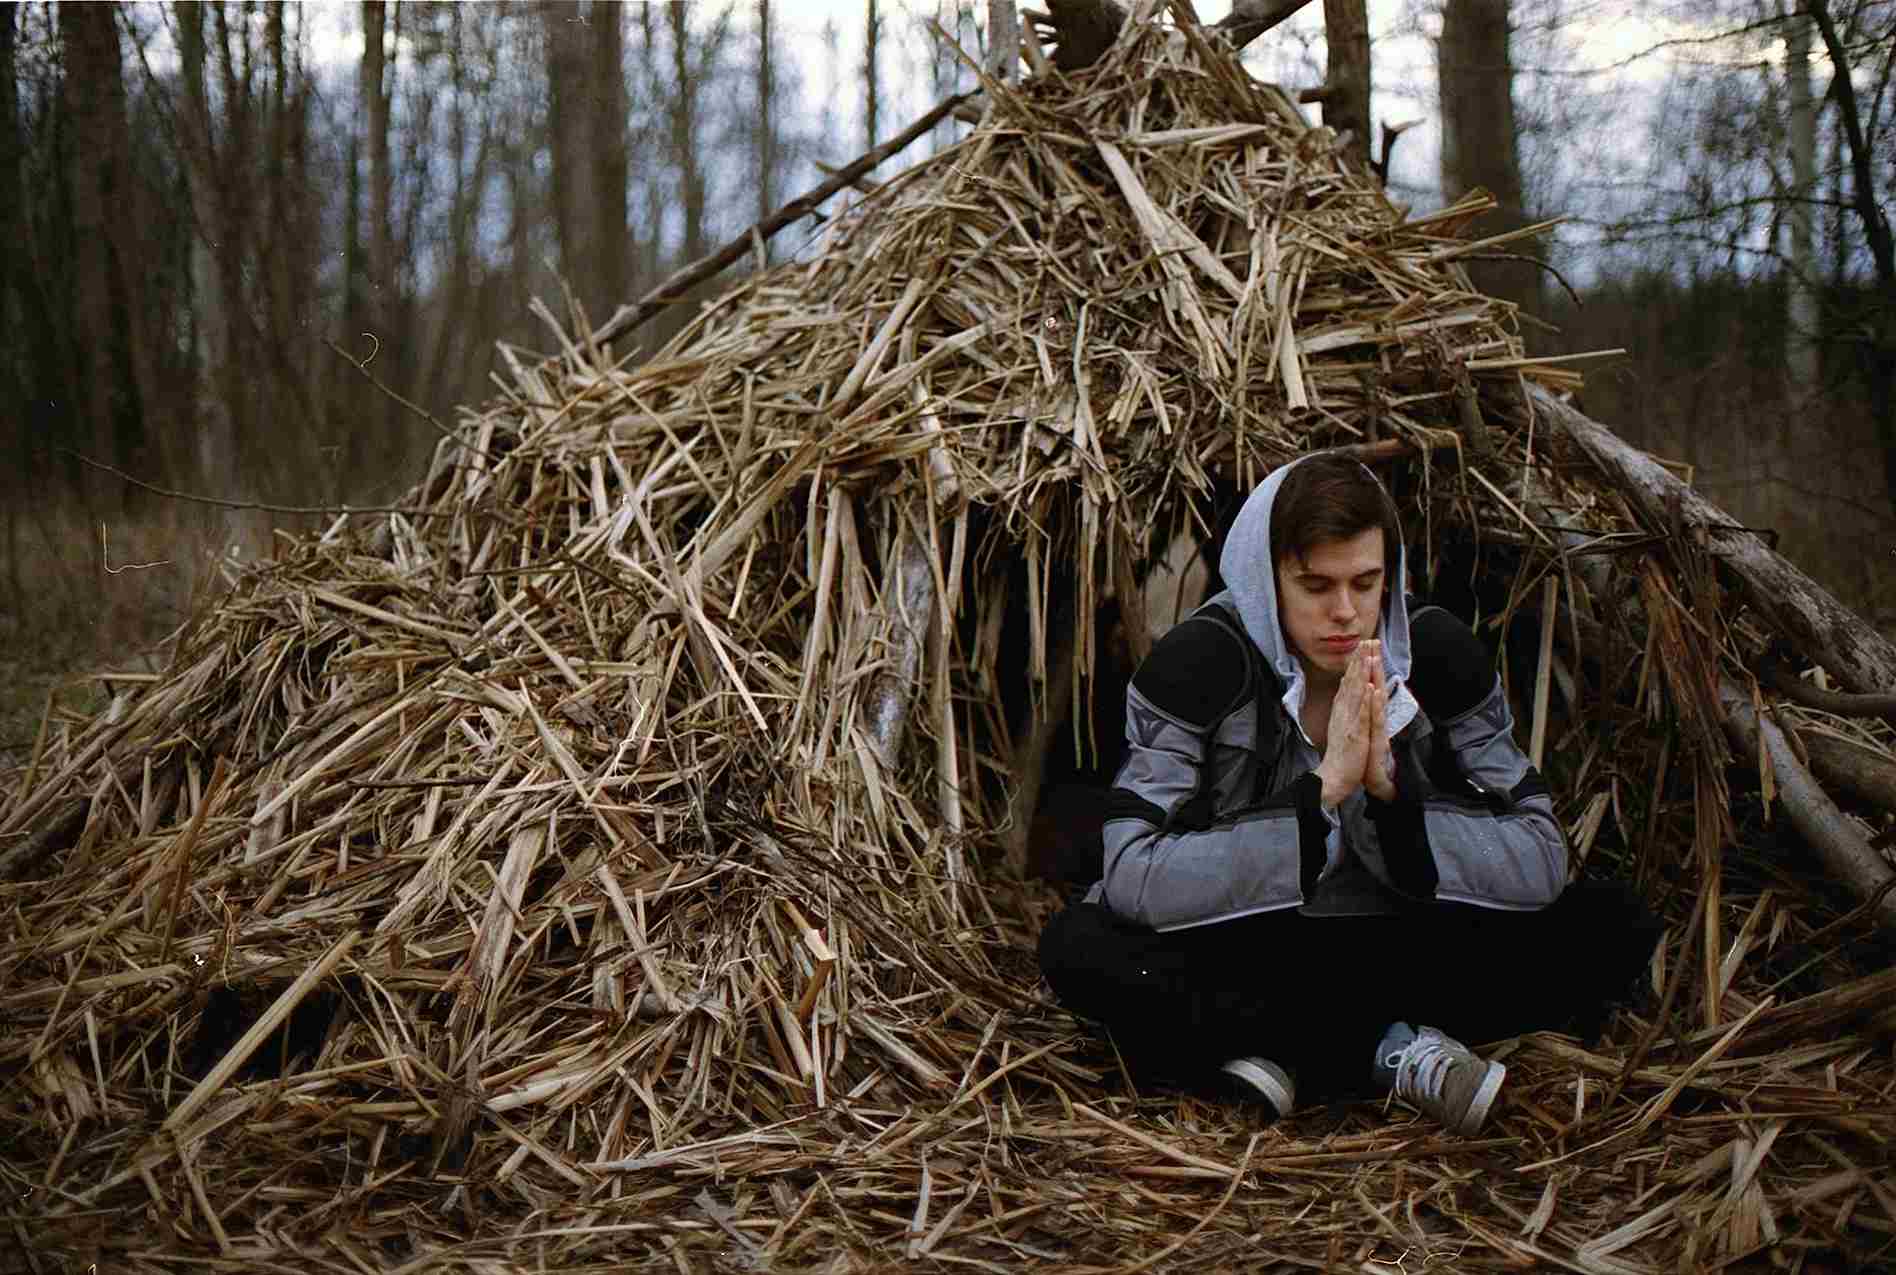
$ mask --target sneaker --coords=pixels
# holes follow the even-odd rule
[[[1485,1060],[1438,1029],[1424,1026],[1414,1032],[1401,1023],[1392,1025],[1379,1051],[1377,1073],[1391,1092],[1455,1132],[1472,1136],[1482,1127],[1506,1076],[1505,1065]]]
[[[1226,1090],[1230,1095],[1242,1101],[1260,1103],[1271,1109],[1275,1118],[1286,1116],[1294,1109],[1295,1091],[1293,1078],[1276,1063],[1257,1057],[1239,1057],[1226,1062],[1221,1068]]]

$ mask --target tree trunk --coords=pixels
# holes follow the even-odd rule
[[[1874,162],[1860,117],[1851,65],[1825,0],[1805,0],[1805,9],[1815,23],[1833,65],[1832,89],[1849,148],[1854,184],[1854,204],[1875,265],[1878,295],[1873,299],[1861,358],[1870,396],[1872,420],[1883,454],[1887,496],[1896,508],[1896,240],[1878,202]]]
[[[0,241],[13,247],[0,256],[0,332],[11,336],[26,332],[26,273],[20,263],[25,259],[29,220],[25,212],[26,189],[22,172],[24,152],[18,115],[18,74],[15,54],[17,3],[0,3]],[[0,414],[0,453],[15,458],[13,463],[0,468],[0,504],[6,507],[5,569],[7,586],[0,603],[17,616],[25,613],[24,587],[20,567],[17,532],[19,513],[36,462],[23,410]],[[30,360],[24,341],[17,338],[0,343],[0,399],[22,405],[32,396],[28,385]]]
[[[863,73],[865,134],[864,151],[874,150],[879,140],[879,112],[880,86],[878,45],[881,25],[878,0],[867,0]]]
[[[179,476],[207,485],[215,476],[219,462],[230,455],[232,442],[231,406],[222,393],[224,370],[230,362],[228,312],[235,300],[225,297],[209,241],[219,236],[221,224],[205,62],[204,6],[188,0],[173,5],[178,29],[183,96],[177,113],[177,139],[188,181],[194,225],[190,253],[189,306],[194,397],[200,413],[190,465]]]
[[[594,254],[582,277],[591,280],[589,289],[580,293],[587,301],[591,323],[602,323],[618,305],[629,299],[630,279],[627,195],[628,175],[627,123],[628,107],[624,63],[624,6],[621,0],[594,0],[587,29],[591,38],[591,81],[590,160],[593,165],[594,205],[593,214]]]
[[[592,238],[589,232],[595,206],[591,180],[595,170],[586,135],[589,111],[587,16],[575,0],[549,0],[538,7],[543,26],[548,111],[547,134],[550,156],[549,192],[557,241],[559,273],[582,297],[588,289]]]
[[[130,150],[115,5],[59,5],[58,20],[65,61],[61,103],[71,126],[67,168],[71,197],[75,266],[74,299],[77,323],[78,400],[84,409],[80,437],[87,454],[111,463],[123,458],[142,441],[140,376],[138,272],[128,217],[122,215],[131,194]]]
[[[1446,0],[1438,49],[1438,80],[1442,111],[1441,185],[1445,202],[1452,203],[1477,186],[1489,190],[1499,206],[1482,224],[1482,234],[1499,234],[1530,223],[1524,204],[1512,94],[1508,0]],[[1478,290],[1532,312],[1540,310],[1540,277],[1537,268],[1524,262],[1471,262],[1467,269]],[[1513,249],[1520,254],[1533,255],[1532,244]]]
[[[757,221],[765,220],[777,206],[779,181],[776,106],[775,59],[773,20],[769,0],[757,0],[757,28],[758,48],[756,90],[757,105],[756,142]]]
[[[437,284],[433,337],[428,357],[415,381],[420,402],[433,405],[458,392],[457,357],[485,323],[485,307],[478,303],[487,290],[474,244],[485,206],[486,175],[491,138],[491,116],[483,111],[478,126],[470,122],[468,105],[473,96],[468,82],[466,20],[482,21],[481,11],[466,5],[450,9],[448,130],[452,195],[448,212],[449,268],[446,278]],[[466,151],[476,127],[479,135],[471,171]]]
[[[361,116],[366,122],[365,144],[367,229],[362,238],[367,249],[362,291],[361,331],[349,334],[351,340],[369,347],[363,354],[379,353],[384,344],[394,354],[393,321],[399,298],[393,240],[393,177],[390,148],[391,93],[385,51],[387,12],[383,0],[362,0],[364,46],[359,85]],[[360,425],[350,432],[346,467],[351,474],[373,472],[392,463],[394,423],[385,406],[368,398]],[[386,365],[377,370],[386,379]]]
[[[1369,30],[1364,0],[1324,0],[1327,65],[1322,102],[1324,123],[1341,135],[1349,135],[1348,153],[1361,168],[1369,170],[1371,131],[1371,70]]]
[[[1018,82],[1020,66],[1020,33],[1019,16],[1014,0],[988,0],[988,32],[989,46],[986,70],[990,76],[1010,85]]]
[[[381,327],[385,335],[399,290],[396,285],[393,234],[393,176],[390,147],[391,90],[388,81],[384,44],[386,11],[382,0],[363,0],[364,47],[360,89],[368,125],[368,204],[369,208],[367,304],[371,323]]]
[[[679,176],[684,225],[683,256],[688,260],[695,260],[704,254],[705,184],[696,153],[697,103],[698,86],[691,62],[691,39],[687,21],[687,5],[670,5],[668,9],[671,25],[675,96],[672,117],[672,149]]]
[[[1792,185],[1788,209],[1789,250],[1786,327],[1786,368],[1792,404],[1810,404],[1819,390],[1817,281],[1819,277],[1814,242],[1816,111],[1811,89],[1811,22],[1806,16],[1794,14],[1787,19],[1785,73],[1789,88]],[[1790,446],[1793,414],[1787,414],[1779,436],[1781,445]]]

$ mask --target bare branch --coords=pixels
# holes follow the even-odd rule
[[[92,468],[109,473],[138,488],[162,497],[229,509],[305,515],[392,513],[425,517],[451,516],[454,510],[439,510],[413,506],[377,506],[327,505],[307,506],[283,505],[252,501],[241,501],[174,490],[146,482],[111,465],[98,461],[66,448],[59,447],[58,451]]]
[[[783,228],[816,211],[820,204],[928,132],[957,106],[974,95],[965,92],[943,100],[903,132],[838,170],[835,176],[788,203],[767,218],[746,229],[715,252],[680,269],[633,305],[623,306],[593,334],[595,342],[603,345],[637,328],[693,288],[744,256],[758,238],[768,240]]]
[[[1234,48],[1240,50],[1270,29],[1282,23],[1304,7],[1310,0],[1235,0],[1230,13],[1223,19],[1213,25],[1213,29],[1221,32]]]
[[[1896,287],[1896,250],[1892,249],[1889,227],[1877,205],[1871,157],[1860,120],[1855,88],[1849,76],[1850,64],[1825,0],[1806,0],[1805,10],[1816,24],[1833,64],[1831,91],[1840,112],[1851,154],[1857,211],[1876,262],[1879,282],[1885,289]]]
[[[1504,261],[1530,264],[1548,272],[1554,277],[1577,307],[1583,307],[1584,304],[1577,292],[1563,274],[1551,264],[1539,258],[1524,254],[1501,252],[1486,252],[1466,255],[1462,260],[1475,261]]]
[[[1112,44],[1127,18],[1126,11],[1114,0],[1046,0],[1046,12],[1025,11],[1024,16],[1041,27],[1050,28],[1058,46],[1053,61],[1058,68],[1067,72],[1094,65]],[[1220,33],[1234,50],[1242,50],[1255,39],[1301,10],[1311,0],[1236,0],[1229,14],[1209,28]]]
[[[333,352],[356,368],[374,387],[392,400],[427,422],[445,438],[462,448],[492,462],[497,459],[479,447],[466,441],[443,424],[428,411],[388,387],[367,368],[368,360],[358,360],[331,339],[325,338],[325,343]],[[371,360],[380,347],[380,338],[376,338],[376,348],[369,356]]]

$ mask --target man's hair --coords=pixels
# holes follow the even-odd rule
[[[1306,561],[1310,552],[1321,544],[1348,539],[1378,526],[1384,532],[1385,588],[1399,588],[1396,573],[1400,532],[1393,503],[1376,477],[1356,459],[1334,452],[1319,452],[1305,459],[1286,475],[1273,502],[1270,531],[1274,570],[1286,557]]]

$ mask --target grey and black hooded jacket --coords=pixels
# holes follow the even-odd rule
[[[1567,847],[1544,782],[1513,741],[1511,712],[1487,651],[1467,625],[1440,607],[1409,607],[1405,550],[1398,546],[1396,579],[1386,582],[1380,627],[1397,798],[1385,804],[1359,789],[1331,813],[1322,808],[1317,752],[1300,725],[1306,677],[1280,626],[1269,533],[1272,502],[1292,463],[1273,472],[1246,501],[1227,540],[1219,565],[1228,587],[1167,633],[1137,671],[1128,693],[1127,752],[1109,799],[1102,878],[1086,897],[1124,920],[1156,930],[1182,929],[1295,906],[1310,915],[1360,915],[1403,911],[1434,900],[1508,910],[1534,910],[1550,905],[1567,883]]]

